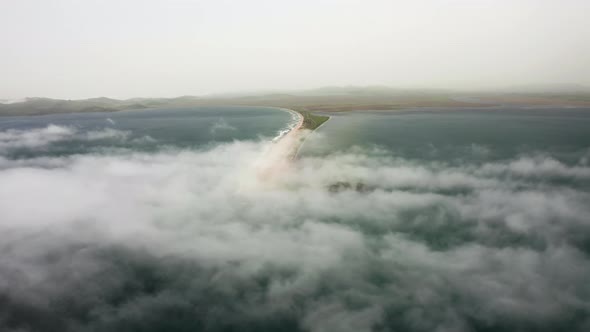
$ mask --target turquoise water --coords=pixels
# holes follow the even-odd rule
[[[274,167],[269,141],[295,121],[290,113],[270,108],[205,107],[200,108],[0,118],[0,331],[182,331],[269,331],[292,332],[323,331],[589,331],[590,316],[590,108],[484,108],[468,110],[428,109],[406,111],[337,113],[307,139],[295,163]]]
[[[440,108],[404,111],[376,112],[364,111],[344,113],[332,113],[330,120],[321,127],[318,132],[310,137],[300,152],[302,156],[325,155],[338,152],[348,151],[353,147],[386,149],[391,155],[420,162],[441,162],[455,164],[460,164],[464,162],[479,163],[509,159],[523,154],[532,155],[539,154],[548,155],[570,165],[582,162],[590,147],[590,109],[580,108],[487,108],[456,110]]]
[[[83,113],[22,117],[0,117],[0,132],[7,131],[15,135],[29,131],[41,130],[39,137],[56,137],[55,141],[47,144],[31,144],[21,147],[15,146],[3,152],[3,156],[11,158],[49,156],[91,153],[106,149],[129,149],[141,151],[153,151],[163,147],[184,148],[199,148],[236,140],[270,140],[294,123],[293,114],[280,109],[259,107],[197,107],[186,108],[138,110],[107,113]],[[49,126],[54,126],[46,132]]]

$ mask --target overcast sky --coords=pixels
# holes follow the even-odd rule
[[[58,98],[82,98],[104,96],[119,98],[190,95],[263,89],[293,89],[318,87],[328,85],[362,85],[383,84],[398,87],[479,88],[535,84],[570,83],[590,85],[590,1],[586,0],[399,0],[299,0],[295,1],[159,0],[1,0],[0,8],[0,98],[20,98],[30,96],[44,96]]]

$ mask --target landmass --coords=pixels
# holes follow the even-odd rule
[[[418,89],[399,89],[377,86],[367,87],[328,87],[310,90],[281,92],[265,92],[231,95],[187,96],[172,98],[138,98],[119,100],[105,97],[79,100],[62,100],[46,98],[30,98],[16,102],[0,102],[0,116],[44,115],[44,114],[90,112],[113,112],[122,110],[173,107],[217,106],[258,106],[288,108],[304,114],[315,112],[336,112],[374,110],[396,110],[427,107],[482,107],[499,105],[566,106],[590,106],[590,90],[582,86],[572,90],[558,89],[554,87],[549,90],[533,90],[490,92],[464,92],[448,90]],[[303,125],[310,128],[321,125],[322,119],[309,116]]]
[[[326,116],[314,114],[308,111],[297,111],[303,118],[301,126],[302,129],[314,130],[319,127],[331,117],[327,116]]]

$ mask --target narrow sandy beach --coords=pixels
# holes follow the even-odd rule
[[[309,131],[303,128],[304,118],[300,113],[287,109],[283,109],[298,117],[297,123],[285,134],[277,139],[265,154],[262,162],[260,162],[258,176],[260,179],[267,180],[279,175],[287,170],[292,163],[297,153],[299,148],[305,139]]]
[[[288,133],[283,136],[277,143],[280,144],[284,142],[285,146],[276,147],[279,149],[285,149],[290,154],[286,157],[292,161],[295,157],[300,146],[303,142],[305,138],[305,134],[303,132],[303,127],[304,119],[303,115],[297,112],[292,110],[287,110],[291,113],[298,117],[298,121],[296,125],[291,128]]]

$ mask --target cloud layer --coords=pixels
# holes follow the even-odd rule
[[[91,141],[111,139],[124,140],[129,137],[130,132],[110,128],[106,128],[101,130],[89,131],[82,132],[73,127],[55,125],[51,124],[46,127],[29,129],[9,129],[4,131],[0,131],[0,153],[4,154],[19,149],[23,149],[36,150],[45,148],[49,145],[65,141],[73,140],[80,141]]]
[[[589,168],[584,165],[566,165],[548,157],[521,157],[501,163],[454,166],[423,164],[362,150],[319,158],[303,158],[278,177],[260,177],[274,144],[265,142],[235,142],[204,150],[163,150],[153,153],[108,153],[22,159],[0,158],[0,170],[0,329],[10,331],[164,331],[225,331],[229,330],[274,331],[414,331],[557,330],[584,331],[590,328],[590,220]],[[2,133],[2,142],[38,149],[36,131]],[[47,127],[41,135],[45,138],[72,135],[66,130]]]

